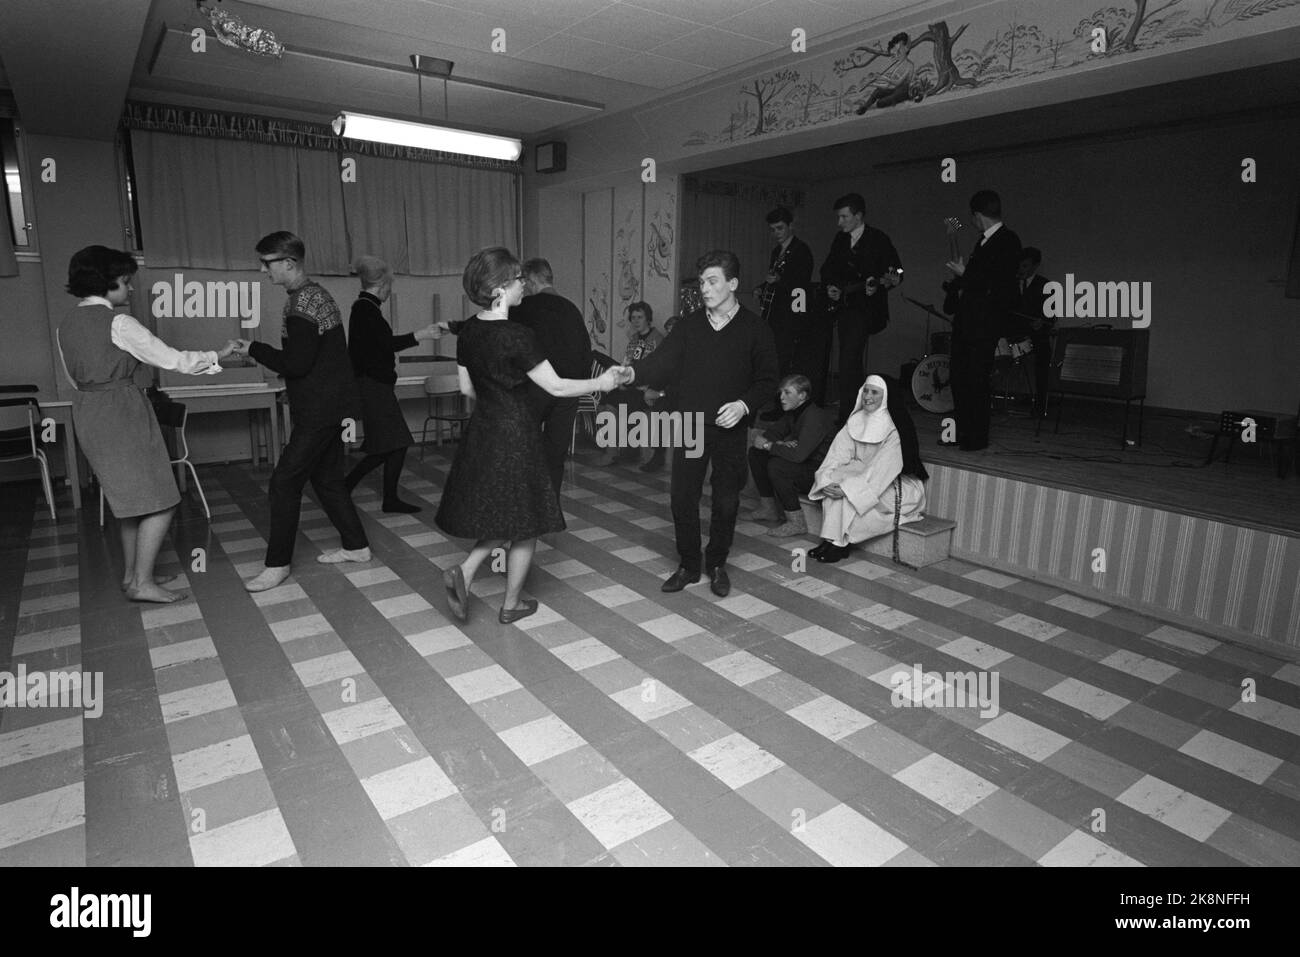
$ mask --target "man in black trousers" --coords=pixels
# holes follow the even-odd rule
[[[950,372],[956,424],[956,445],[966,451],[977,451],[988,447],[991,397],[990,385],[996,342],[1008,325],[1019,298],[1017,271],[1021,255],[1019,236],[1003,225],[1000,198],[992,189],[974,193],[970,205],[973,223],[981,235],[967,262],[959,260],[945,264],[956,277],[948,282],[944,311],[954,315]]]
[[[661,585],[664,592],[677,592],[701,579],[701,563],[709,575],[712,593],[724,598],[731,590],[725,564],[733,539],[741,492],[747,480],[747,435],[755,413],[775,392],[778,380],[776,351],[770,328],[735,299],[741,265],[731,251],[715,250],[697,260],[700,289],[705,309],[682,318],[652,354],[634,362],[623,378],[623,386],[636,381],[660,389],[676,382],[676,410],[702,424],[702,454],[689,458],[686,447],[674,447],[671,481],[671,503],[680,567]],[[702,557],[699,509],[705,475],[712,462],[710,539]]]
[[[521,266],[526,288],[525,297],[520,304],[510,310],[510,320],[521,323],[533,331],[543,355],[548,359],[559,376],[574,379],[589,379],[593,360],[590,337],[580,310],[572,302],[556,293],[553,287],[554,275],[548,260],[534,257]],[[529,382],[530,399],[534,413],[542,428],[544,453],[551,482],[558,496],[562,485],[564,464],[568,453],[580,398],[557,398]]]
[[[328,292],[306,274],[304,267],[305,247],[300,237],[283,230],[263,237],[255,246],[262,266],[273,284],[284,286],[288,295],[283,314],[282,349],[264,343],[239,340],[237,351],[284,376],[293,422],[292,434],[269,480],[271,520],[264,570],[244,585],[252,593],[282,585],[290,573],[304,487],[309,479],[326,514],[341,536],[343,547],[318,556],[321,563],[368,562],[372,558],[364,530],[345,484],[342,433],[345,418],[359,417],[360,402],[339,308]]]
[[[842,425],[853,411],[866,374],[868,336],[883,331],[888,322],[888,290],[901,281],[901,261],[889,237],[882,231],[865,224],[865,201],[860,194],[852,193],[836,199],[834,204],[839,231],[819,272],[833,315],[826,325],[837,324],[839,334],[838,423]]]

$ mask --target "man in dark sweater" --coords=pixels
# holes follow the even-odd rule
[[[702,455],[688,457],[686,448],[674,447],[671,482],[671,503],[680,566],[661,586],[664,592],[676,592],[700,580],[702,559],[714,594],[724,598],[731,588],[724,565],[733,540],[741,490],[746,482],[747,428],[755,413],[777,388],[778,363],[772,331],[756,314],[740,305],[734,296],[739,284],[739,261],[732,251],[714,250],[696,262],[705,309],[683,318],[653,354],[634,362],[623,378],[624,385],[637,381],[658,389],[677,382],[675,409],[704,423]],[[699,509],[705,474],[712,462],[710,540],[702,557]]]
[[[526,296],[518,306],[511,308],[509,319],[531,328],[543,354],[562,378],[586,379],[591,377],[592,355],[590,337],[580,310],[572,302],[556,293],[552,268],[547,260],[535,257],[522,265]],[[529,381],[530,402],[543,431],[543,446],[549,475],[557,496],[561,489],[564,463],[567,456],[580,398],[561,398],[553,396]]]
[[[249,591],[260,592],[281,585],[289,576],[304,487],[309,478],[325,513],[342,537],[342,549],[325,552],[317,560],[324,563],[371,561],[367,537],[344,482],[344,449],[341,436],[344,418],[359,416],[359,400],[339,308],[328,292],[307,276],[303,266],[305,248],[301,238],[282,230],[263,237],[256,246],[263,269],[274,284],[284,286],[289,296],[284,307],[281,350],[261,342],[239,341],[239,351],[283,376],[293,419],[293,431],[269,482],[271,518],[264,571],[244,584]]]

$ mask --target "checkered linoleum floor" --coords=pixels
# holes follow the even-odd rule
[[[540,545],[528,589],[544,607],[514,627],[496,623],[503,577],[481,572],[468,625],[449,619],[437,569],[458,561],[462,549],[431,524],[448,457],[432,452],[425,465],[413,458],[403,493],[426,507],[418,516],[382,515],[373,486],[356,491],[377,560],[365,566],[318,566],[312,558],[337,537],[319,509],[308,501],[291,584],[251,597],[239,581],[261,567],[267,473],[236,466],[202,471],[214,515],[211,528],[188,505],[166,572],[204,546],[208,570],[181,578],[192,598],[169,607],[130,606],[117,594],[116,535],[92,524],[52,523],[37,507],[5,515],[0,669],[103,671],[108,689],[103,717],[50,709],[0,710],[0,864],[810,865],[1197,865],[1300,864],[1300,666],[954,559],[916,572],[870,556],[793,572],[789,548],[742,521],[730,564],[733,594],[720,601],[702,584],[672,596],[658,590],[675,565],[665,476],[579,466],[563,500],[570,528]],[[997,671],[1001,712],[892,707],[890,675],[918,664],[933,671]],[[1241,702],[1241,682],[1254,678],[1259,701]]]

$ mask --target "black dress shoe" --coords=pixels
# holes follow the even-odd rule
[[[815,556],[816,560],[822,563],[832,564],[840,561],[851,553],[851,547],[847,546],[839,546],[832,543],[828,543],[827,549],[819,555]]]
[[[461,569],[458,565],[443,571],[443,579],[448,599],[449,606],[454,616],[461,621],[467,621],[468,615],[468,591]]]
[[[828,548],[832,547],[832,543],[828,540],[823,540],[819,545],[809,550],[808,555],[816,559],[820,560],[820,557],[825,554]]]
[[[731,585],[724,565],[719,565],[708,570],[711,591],[718,597],[726,597],[729,593]]]
[[[413,514],[421,511],[421,507],[401,500],[386,501],[382,503],[382,511],[385,513],[396,513]]]
[[[661,591],[669,593],[682,591],[687,585],[697,583],[700,579],[700,571],[690,572],[681,566],[662,584]]]
[[[504,624],[509,624],[530,616],[538,610],[539,604],[536,599],[521,599],[519,603],[515,608],[507,610],[503,606],[499,613],[499,623]]]

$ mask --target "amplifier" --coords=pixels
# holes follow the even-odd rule
[[[1057,329],[1049,391],[1126,400],[1144,398],[1146,385],[1149,333],[1146,329],[1122,330],[1066,327]]]
[[[1278,426],[1279,422],[1277,414],[1250,410],[1224,411],[1220,416],[1219,435],[1235,435],[1240,437],[1243,431],[1243,420],[1250,417],[1255,423],[1256,441],[1268,441],[1278,437]]]

